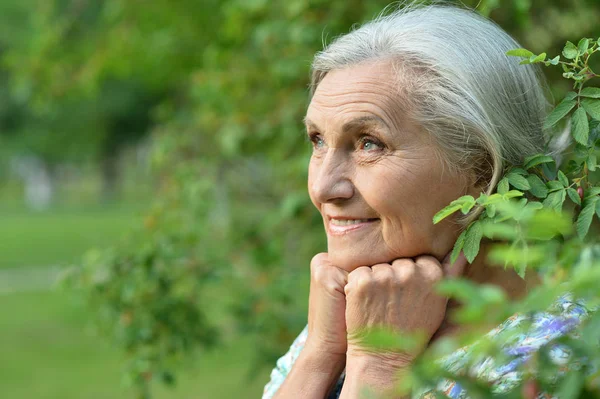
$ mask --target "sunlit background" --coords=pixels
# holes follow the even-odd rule
[[[308,70],[312,54],[326,41],[380,12],[388,1],[368,0],[185,0],[181,1],[95,0],[1,0],[0,13],[0,396],[8,398],[135,398],[132,387],[152,380],[151,395],[158,398],[259,398],[273,363],[305,324],[309,258],[324,247],[323,236],[305,191],[305,166],[309,150],[300,124],[307,98]],[[596,0],[475,0],[464,2],[490,16],[533,51],[557,55],[566,41],[599,36],[600,3]],[[552,93],[558,96],[569,90],[557,71],[548,75]],[[164,385],[175,379],[174,388]]]

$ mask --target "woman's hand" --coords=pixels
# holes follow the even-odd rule
[[[445,277],[453,277],[462,275],[467,262],[461,255],[455,264],[451,265],[445,260],[442,264],[432,256],[421,256],[414,259],[399,259],[389,264],[378,264],[371,267],[361,267],[348,274],[348,283],[345,288],[346,300],[346,324],[348,333],[347,374],[343,397],[354,397],[354,393],[362,386],[367,385],[378,391],[393,387],[397,371],[406,367],[420,354],[443,321],[446,313],[447,298],[438,295],[435,291],[435,284]],[[362,333],[372,328],[381,328],[400,333],[413,333],[418,332],[424,335],[422,345],[409,352],[377,352],[366,348],[361,341]]]
[[[319,399],[326,397],[337,381],[345,366],[347,343],[346,335],[345,313],[346,303],[344,289],[347,282],[348,273],[329,262],[327,253],[321,253],[313,257],[311,264],[311,277],[309,301],[308,328],[308,337],[303,349],[287,377],[275,396],[278,399],[296,398]]]
[[[348,281],[348,272],[333,265],[329,262],[327,253],[320,253],[313,257],[311,264],[311,276],[309,300],[308,325],[308,337],[305,349],[329,355],[340,356],[343,363],[346,354],[347,346],[347,334],[345,318],[346,300],[344,289]]]

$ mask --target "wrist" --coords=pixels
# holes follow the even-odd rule
[[[277,392],[275,398],[296,398],[321,399],[327,396],[336,383],[343,370],[345,363],[345,356],[334,356],[327,352],[317,351],[309,346],[305,346],[294,363],[292,368]]]
[[[296,362],[298,369],[302,370],[302,372],[312,375],[322,380],[327,380],[333,385],[337,380],[344,369],[346,361],[346,355],[333,353],[314,347],[307,345],[301,352]]]
[[[309,336],[301,353],[312,358],[324,359],[330,362],[345,364],[347,352],[347,345],[342,348],[339,345],[333,345],[317,340],[312,340],[310,336]]]
[[[392,352],[380,352],[378,353],[372,353],[348,354],[346,362],[346,379],[367,388],[379,393],[390,393],[394,391],[402,377],[402,373],[410,367],[411,361],[406,355]],[[391,394],[392,398],[398,396]]]

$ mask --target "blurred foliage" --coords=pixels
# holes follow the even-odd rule
[[[92,154],[99,159],[110,157],[123,143],[151,133],[153,141],[152,162],[160,182],[154,206],[132,238],[111,250],[90,254],[84,266],[75,270],[72,281],[87,295],[103,331],[129,354],[128,380],[140,387],[140,395],[149,396],[151,380],[173,381],[178,359],[223,337],[253,332],[260,336],[256,359],[269,365],[282,353],[305,323],[308,286],[308,261],[325,247],[320,217],[310,203],[306,190],[306,165],[310,147],[305,141],[301,122],[307,103],[308,70],[313,54],[332,38],[349,30],[353,24],[373,18],[389,1],[259,0],[198,1],[80,0],[4,0],[0,6],[0,141],[5,147],[26,149],[55,160]],[[490,16],[532,51],[559,54],[566,39],[593,36],[600,16],[597,0],[484,0],[463,2]],[[548,75],[554,94],[561,95],[570,89],[559,71]]]

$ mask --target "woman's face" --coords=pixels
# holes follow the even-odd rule
[[[448,220],[433,226],[432,216],[450,202],[468,191],[467,179],[448,170],[440,159],[430,135],[409,119],[401,97],[395,87],[397,81],[391,61],[360,65],[328,73],[319,85],[309,106],[306,117],[307,132],[314,148],[309,167],[308,189],[312,201],[322,215],[327,235],[329,259],[338,266],[350,271],[360,266],[389,262],[394,259],[429,254],[441,260],[451,249],[459,233],[458,225]]]

